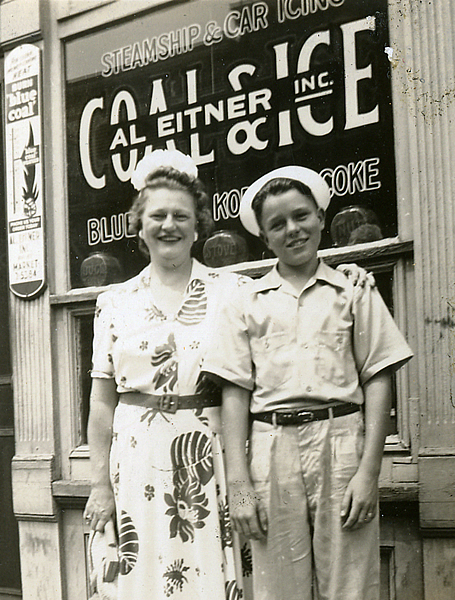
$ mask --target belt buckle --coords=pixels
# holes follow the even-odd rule
[[[314,412],[310,411],[305,411],[301,410],[303,411],[297,411],[296,415],[295,415],[302,423],[306,423],[311,422],[315,420],[315,417]]]
[[[176,413],[178,409],[179,400],[177,395],[169,394],[165,394],[160,397],[158,403],[158,410],[171,413]]]

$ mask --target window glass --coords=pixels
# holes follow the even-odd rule
[[[66,103],[71,287],[106,284],[135,275],[145,263],[128,231],[128,211],[135,192],[129,180],[137,162],[150,149],[174,147],[192,155],[198,164],[200,177],[207,186],[216,230],[236,233],[218,235],[204,248],[205,240],[199,240],[195,255],[212,267],[268,256],[262,243],[244,230],[238,219],[239,201],[246,186],[270,169],[290,164],[307,166],[320,172],[333,190],[322,243],[323,247],[342,246],[397,235],[397,222],[393,130],[388,53],[387,0],[364,0],[358,3],[339,0],[290,2],[286,0],[201,2],[167,7],[66,43]]]
[[[90,373],[92,364],[91,360],[92,356],[93,332],[93,314],[85,314],[76,317],[77,347],[77,358],[79,378],[78,385],[80,404],[79,408],[80,428],[79,444],[87,444],[87,427],[89,411],[89,399],[91,387],[91,377]]]

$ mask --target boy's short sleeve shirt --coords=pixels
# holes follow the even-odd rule
[[[209,353],[204,362],[204,369],[232,383],[252,391],[251,412],[295,409],[299,402],[304,406],[312,402],[326,402],[341,401],[363,404],[362,384],[384,368],[400,366],[412,357],[412,352],[397,327],[377,289],[370,286],[356,288],[343,274],[329,267],[321,261],[315,275],[299,294],[279,274],[276,268],[260,280],[251,281],[237,289],[235,297],[226,299]]]

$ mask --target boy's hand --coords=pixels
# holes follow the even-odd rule
[[[367,474],[359,469],[349,483],[343,499],[341,511],[341,517],[344,529],[357,529],[370,522],[376,514],[378,497],[378,478]]]
[[[247,482],[237,482],[230,485],[230,493],[229,497],[230,503],[230,513],[232,524],[234,529],[248,538],[252,538],[258,540],[265,540],[267,531],[267,516],[265,508],[259,496],[255,491],[251,484]]]
[[[367,271],[363,268],[354,263],[349,263],[345,264],[340,264],[335,268],[345,274],[354,286],[364,287],[367,286],[374,288],[376,284],[375,279],[373,274]]]

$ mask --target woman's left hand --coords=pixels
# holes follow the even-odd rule
[[[113,490],[109,483],[105,485],[93,485],[91,492],[84,511],[84,518],[86,522],[92,529],[100,532],[104,531],[106,523],[114,519],[115,511],[115,500]]]
[[[376,283],[373,274],[367,271],[363,268],[354,263],[350,263],[348,264],[341,264],[337,266],[337,270],[338,270],[345,274],[354,286],[366,287],[365,286],[375,287]]]

